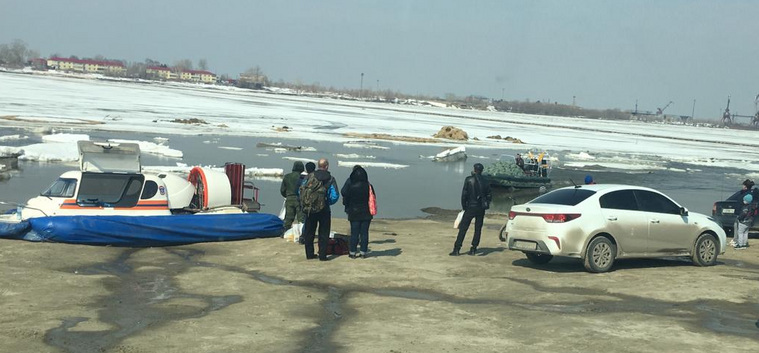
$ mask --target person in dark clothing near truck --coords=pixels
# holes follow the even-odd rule
[[[459,225],[458,235],[454,245],[453,251],[448,255],[455,256],[460,255],[460,250],[472,219],[475,218],[475,228],[469,255],[475,255],[478,244],[479,245],[484,217],[485,212],[489,207],[492,197],[489,182],[482,177],[482,172],[484,168],[482,164],[476,162],[471,176],[466,177],[463,188],[461,198],[461,202],[464,213]]]
[[[369,205],[369,196],[373,189],[370,185],[367,174],[364,168],[359,165],[355,165],[352,172],[341,190],[343,199],[343,203],[351,228],[351,234],[349,246],[349,257],[353,259],[359,257],[365,258],[368,252],[369,230],[370,223],[373,218]],[[360,254],[357,250],[360,243]]]
[[[301,220],[302,218],[297,196],[301,174],[304,170],[304,164],[300,161],[296,161],[293,165],[292,172],[285,175],[283,178],[280,189],[280,193],[285,199],[285,209],[286,211],[284,221],[284,225],[285,229],[289,229],[295,219]]]
[[[330,206],[337,202],[339,196],[337,184],[335,179],[328,171],[329,163],[326,158],[321,158],[317,164],[317,170],[307,178],[306,183],[300,188],[301,203],[306,219],[304,230],[305,251],[307,259],[313,259],[317,257],[314,253],[314,238],[318,229],[318,258],[322,261],[327,261],[327,248],[331,226],[331,213]],[[316,181],[322,185],[315,191],[309,190],[313,180],[313,185],[318,185]],[[310,195],[318,194],[318,202],[314,203]],[[314,208],[314,204],[318,204],[320,209],[311,211],[308,210]]]

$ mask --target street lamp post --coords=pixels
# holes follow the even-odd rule
[[[359,100],[360,100],[362,96],[363,84],[363,80],[364,74],[362,71],[361,76],[360,85],[359,96]]]

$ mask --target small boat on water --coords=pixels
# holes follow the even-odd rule
[[[524,164],[521,166],[517,163],[516,158],[512,156],[502,156],[501,160],[486,167],[483,172],[483,176],[490,181],[491,186],[504,187],[513,189],[551,187],[550,171],[551,173],[551,160],[550,155],[546,152],[537,152],[529,151],[523,155]]]
[[[46,190],[11,212],[0,217],[0,238],[6,238],[97,245],[136,246],[157,246],[281,236],[284,223],[275,215],[258,213],[257,188],[245,180],[245,166],[238,163],[227,163],[222,171],[204,167],[193,167],[186,179],[171,173],[142,173],[139,144],[79,141],[80,170],[65,172]],[[246,192],[252,193],[251,197],[246,197]]]
[[[464,146],[459,147],[447,149],[441,152],[434,156],[432,160],[436,162],[450,162],[462,160],[467,160],[466,150]]]

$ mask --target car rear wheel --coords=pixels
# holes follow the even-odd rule
[[[718,248],[716,240],[714,236],[707,233],[702,233],[696,241],[692,257],[692,261],[698,266],[713,266],[716,262],[718,252]]]
[[[499,232],[499,240],[502,242],[506,242],[506,240],[507,240],[505,235],[506,233],[507,224],[504,224],[501,228]]]
[[[531,252],[525,252],[525,254],[527,258],[531,263],[540,265],[541,264],[545,264],[552,260],[553,256],[553,255],[544,254]]]
[[[613,265],[616,255],[616,246],[606,237],[601,236],[592,240],[589,244],[587,248],[584,260],[584,266],[589,272],[598,273],[609,271]]]

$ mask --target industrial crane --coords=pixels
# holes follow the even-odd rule
[[[663,108],[657,108],[656,116],[657,115],[662,115],[665,109],[667,109],[672,103],[673,105],[673,101],[669,101]]]

